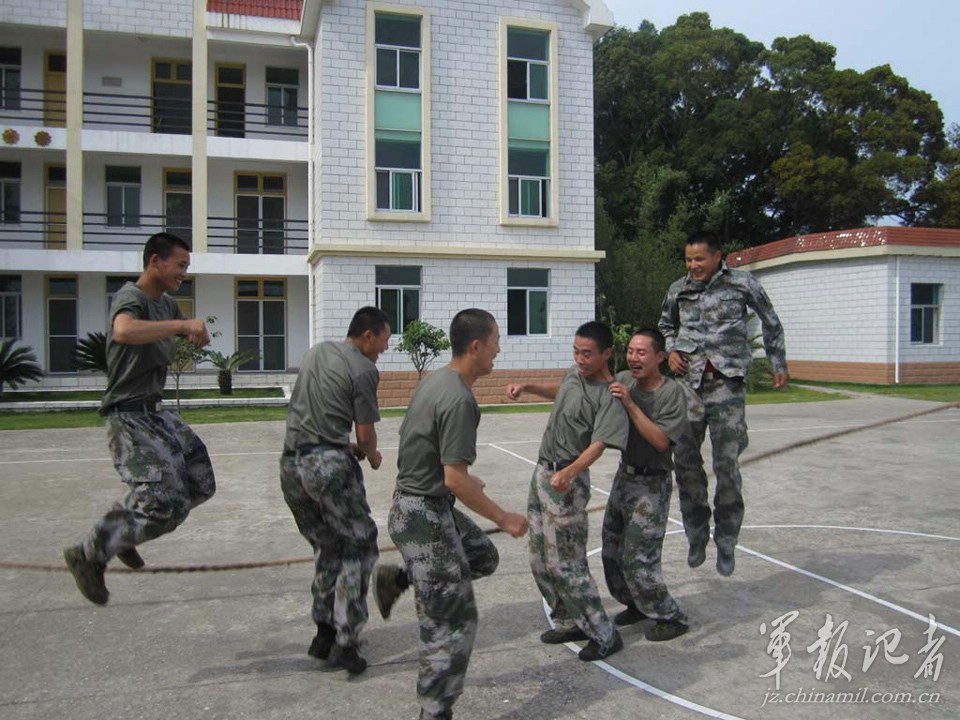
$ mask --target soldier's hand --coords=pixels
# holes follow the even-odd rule
[[[523,537],[527,532],[529,527],[529,523],[526,517],[522,515],[508,512],[504,514],[504,517],[498,525],[498,527],[515,538]]]
[[[210,343],[210,336],[205,323],[201,320],[196,319],[186,320],[185,335],[187,340],[198,347],[203,347]]]
[[[551,478],[550,483],[552,488],[557,492],[564,493],[568,490],[573,480],[574,476],[569,473],[567,469],[565,469],[555,473]]]
[[[373,455],[371,455],[368,459],[370,466],[373,470],[377,470],[380,466],[382,462],[382,454],[378,451],[374,451]]]
[[[365,454],[356,443],[351,443],[349,446],[355,457],[358,461],[362,461],[366,456]]]
[[[669,354],[668,362],[670,369],[677,375],[684,375],[687,371],[688,364],[686,356],[678,351],[674,351]]]
[[[510,383],[507,388],[507,394],[511,399],[515,400],[519,398],[523,391],[523,385],[518,383]]]
[[[780,389],[784,387],[788,384],[788,378],[787,373],[783,372],[775,373],[774,378],[773,385],[774,389]]]
[[[625,408],[630,408],[635,404],[632,399],[629,391],[625,385],[618,382],[614,382],[609,387],[611,394],[614,398],[620,399]]]

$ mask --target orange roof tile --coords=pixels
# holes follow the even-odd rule
[[[735,267],[799,253],[882,246],[960,247],[960,228],[887,227],[880,226],[796,236],[731,253],[725,258],[729,266]]]
[[[207,0],[207,12],[217,12],[227,14],[232,14],[284,19],[300,20],[303,6],[303,0]]]

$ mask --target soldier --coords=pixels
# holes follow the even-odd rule
[[[717,549],[717,571],[727,577],[735,571],[734,551],[743,517],[744,507],[738,457],[748,444],[745,416],[745,380],[752,358],[748,328],[748,310],[755,312],[761,323],[764,347],[774,373],[774,388],[779,389],[787,385],[787,371],[783,328],[764,289],[750,273],[729,268],[722,258],[719,240],[711,231],[699,230],[687,238],[685,251],[688,274],[671,285],[664,299],[659,327],[666,339],[669,366],[685,390],[692,432],[690,441],[682,441],[675,450],[676,471],[681,510],[689,546],[688,565],[695,568],[704,562],[709,533],[710,510],[707,499],[707,480],[700,449],[709,426],[716,486],[714,498],[714,539]]]
[[[215,491],[214,471],[205,445],[179,415],[160,406],[168,366],[173,359],[177,335],[201,347],[209,343],[210,337],[204,321],[185,318],[174,299],[166,293],[180,288],[190,264],[190,245],[174,234],[163,232],[152,235],[144,245],[143,270],[136,283],[128,282],[113,297],[107,341],[108,381],[99,412],[104,417],[113,464],[129,490],[123,502],[115,503],[81,544],[65,548],[64,557],[82,595],[95,604],[107,604],[110,595],[103,578],[107,562],[114,556],[135,570],[145,565],[135,546],[175,530],[187,517],[191,509],[211,498]]]
[[[619,373],[610,388],[611,394],[621,400],[630,420],[629,438],[608,499],[602,529],[602,555],[605,578],[611,595],[628,607],[613,618],[616,625],[629,625],[651,617],[656,623],[644,633],[647,640],[668,641],[689,631],[687,620],[664,584],[661,566],[661,554],[668,518],[671,492],[672,446],[689,432],[683,391],[675,380],[661,375],[660,366],[665,359],[663,335],[655,330],[642,330],[633,335],[627,349],[628,370]]]
[[[574,342],[574,365],[557,384],[510,384],[506,392],[514,400],[524,392],[555,400],[539,450],[539,460],[531,481],[528,505],[530,562],[535,581],[550,608],[555,628],[541,634],[541,642],[552,644],[581,640],[590,641],[578,654],[580,660],[593,661],[605,658],[622,648],[622,639],[603,609],[597,587],[589,571],[586,552],[588,525],[586,510],[591,490],[589,468],[602,454],[606,447],[625,449],[628,433],[628,420],[621,403],[610,394],[609,387],[613,379],[608,366],[613,344],[612,332],[604,323],[587,322],[577,330]]]
[[[359,632],[368,619],[367,594],[369,579],[378,555],[377,542],[378,532],[366,499],[360,460],[366,457],[372,469],[378,469],[382,459],[378,450],[375,423],[380,420],[377,399],[379,375],[375,362],[388,347],[391,330],[386,313],[375,307],[363,307],[354,314],[344,341],[324,341],[313,346],[304,356],[288,407],[287,426],[280,466],[281,489],[301,534],[309,541],[314,551],[313,617],[318,629],[307,653],[355,675],[365,671],[368,662],[358,653]],[[356,444],[349,442],[352,425],[356,425]]]
[[[484,310],[470,309],[457,313],[450,326],[452,362],[423,379],[414,394],[400,430],[397,485],[388,522],[389,533],[404,559],[405,567],[379,565],[374,576],[374,596],[383,617],[387,619],[398,596],[412,583],[420,627],[418,695],[421,720],[452,718],[452,707],[460,696],[477,629],[477,611],[471,580],[491,575],[500,563],[496,547],[472,520],[453,506],[458,500],[517,539],[527,533],[528,523],[522,515],[505,511],[484,493],[484,482],[467,471],[476,458],[476,432],[481,414],[471,388],[477,379],[490,373],[499,350],[499,329],[493,316]]]

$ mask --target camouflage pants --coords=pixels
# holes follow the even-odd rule
[[[661,564],[662,547],[668,518],[672,485],[670,472],[654,476],[628,475],[620,466],[614,480],[612,490],[607,502],[602,529],[602,556],[605,579],[612,596],[624,605],[633,605],[646,615],[654,619],[686,621],[685,616],[669,592],[663,579]]]
[[[476,634],[478,614],[471,581],[492,574],[499,564],[499,553],[489,538],[468,516],[453,507],[453,497],[434,497],[415,495],[397,491],[390,511],[388,525],[390,536],[403,557],[408,575],[415,592],[415,599],[420,628],[419,655],[418,698],[425,717],[441,716],[449,711],[462,693],[464,681]]]
[[[589,571],[586,552],[588,533],[588,521],[586,507],[590,497],[590,475],[588,471],[581,472],[574,480],[567,492],[559,493],[550,486],[550,479],[554,473],[541,462],[533,473],[528,503],[530,565],[536,584],[551,610],[551,618],[559,629],[572,629],[575,625],[605,650],[611,646],[616,636],[616,632],[601,603],[597,586]]]
[[[701,450],[707,429],[709,429],[716,482],[713,513],[715,525],[714,540],[717,546],[732,550],[736,544],[744,512],[739,457],[748,444],[747,426],[745,419],[745,389],[743,379],[716,377],[711,380],[704,379],[701,387],[697,392],[681,381],[686,396],[691,435],[676,445],[674,454],[681,512],[688,541],[692,545],[706,543],[709,538],[710,509],[707,496],[707,481]]]
[[[335,628],[337,645],[344,646],[356,645],[361,630],[368,618],[367,596],[369,580],[378,555],[377,541],[378,531],[366,499],[362,471],[350,449],[321,446],[299,455],[283,453],[280,464],[281,490],[301,534],[309,541],[314,551],[315,575],[312,584],[314,622]]]
[[[168,411],[154,413],[111,413],[106,418],[108,442],[114,465],[129,490],[123,501],[115,503],[95,525],[83,544],[86,558],[104,564],[118,553],[172,531],[186,519],[191,509],[211,498],[216,493],[213,468],[205,445],[178,414]]]

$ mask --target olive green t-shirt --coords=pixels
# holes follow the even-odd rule
[[[289,451],[307,445],[324,443],[343,446],[349,444],[353,423],[372,424],[380,420],[377,399],[379,375],[376,365],[349,341],[323,341],[313,346],[304,357],[289,401],[284,449]]]
[[[400,429],[399,438],[397,489],[412,494],[441,497],[450,492],[444,482],[444,465],[471,464],[476,460],[477,429],[480,419],[480,409],[472,392],[457,371],[445,367],[431,373],[422,380],[415,392]]]
[[[580,376],[577,367],[573,365],[563,377],[539,449],[539,461],[572,463],[592,443],[602,441],[609,447],[622,450],[626,447],[629,421],[621,402],[610,394],[608,382],[587,381]]]
[[[107,387],[101,402],[101,414],[114,404],[125,403],[151,402],[160,398],[165,384],[167,369],[174,357],[176,338],[171,337],[151,343],[134,345],[120,343],[113,340],[113,322],[119,313],[126,313],[139,320],[164,321],[185,318],[175,300],[165,292],[159,299],[152,299],[133,282],[127,282],[115,293],[110,312],[110,325],[108,329],[106,348],[108,371]]]
[[[631,397],[647,417],[655,423],[667,436],[672,446],[661,452],[656,450],[638,431],[628,416],[629,432],[627,447],[622,456],[625,463],[637,467],[645,467],[653,469],[669,470],[673,468],[672,448],[689,430],[685,397],[679,384],[671,378],[665,377],[662,385],[654,391],[644,391],[639,389],[629,371],[622,371],[616,375],[616,380],[629,388]]]

